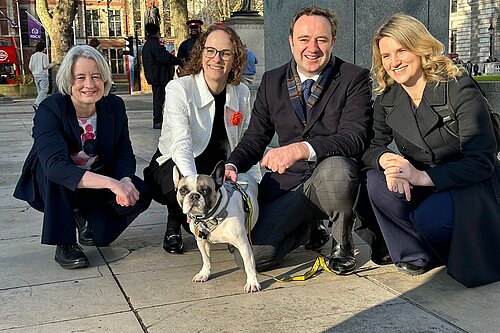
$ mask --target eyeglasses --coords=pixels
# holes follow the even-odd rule
[[[225,61],[230,60],[234,53],[229,50],[225,49],[226,50],[218,50],[212,47],[203,47],[203,55],[206,57],[210,59],[214,58],[218,53],[220,57],[220,58]]]

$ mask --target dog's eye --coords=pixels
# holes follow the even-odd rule
[[[212,192],[211,188],[206,188],[202,190],[202,194],[205,195],[207,195],[211,193]]]
[[[181,188],[180,187],[179,192],[182,196],[185,196],[188,192],[189,191],[185,188]]]

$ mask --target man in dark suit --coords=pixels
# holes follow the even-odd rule
[[[240,143],[229,157],[226,167],[226,179],[237,180],[237,172],[245,172],[262,158],[261,165],[269,170],[262,179],[259,190],[260,215],[251,235],[257,269],[261,271],[270,268],[292,250],[306,243],[317,228],[317,220],[328,218],[333,227],[334,246],[329,264],[332,269],[341,273],[351,272],[356,266],[352,236],[354,218],[353,207],[359,187],[357,158],[362,154],[368,144],[372,113],[369,71],[332,56],[335,43],[338,21],[334,12],[314,6],[301,9],[292,21],[289,39],[293,59],[286,65],[265,73],[258,91],[250,124]],[[279,147],[265,151],[276,132],[279,139]],[[239,252],[235,251],[235,260],[240,264]]]
[[[147,35],[147,40],[144,45],[142,51],[142,57],[146,80],[152,86],[153,94],[153,129],[161,129],[163,118],[163,107],[165,100],[165,88],[168,82],[173,78],[174,72],[174,66],[181,64],[181,60],[170,53],[166,49],[160,42],[159,35],[160,28],[153,23],[147,23],[145,27]]]

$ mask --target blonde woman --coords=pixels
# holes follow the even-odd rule
[[[475,82],[451,62],[443,53],[443,45],[431,35],[422,23],[409,15],[395,14],[376,31],[372,44],[373,50],[372,74],[378,86],[374,91],[378,94],[374,107],[374,137],[363,157],[364,162],[373,169],[368,172],[367,185],[371,203],[389,249],[393,261],[402,274],[419,275],[438,265],[446,265],[449,274],[458,281],[468,287],[489,283],[500,279],[500,184],[500,164],[496,155],[496,143],[487,104]],[[450,105],[455,116],[443,118],[437,113],[435,107]],[[387,148],[393,139],[400,153]],[[456,127],[459,135],[455,135],[449,127]]]

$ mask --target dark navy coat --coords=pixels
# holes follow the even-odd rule
[[[383,152],[393,152],[387,148],[393,139],[402,155],[412,163],[417,169],[426,171],[435,185],[435,191],[451,191],[454,203],[454,226],[449,261],[447,265],[448,273],[458,281],[466,286],[471,287],[500,280],[500,162],[497,158],[496,145],[488,109],[484,99],[472,80],[467,75],[449,83],[450,102],[456,113],[459,130],[459,139],[452,135],[444,126],[441,118],[432,107],[446,105],[447,99],[445,84],[428,83],[424,91],[423,98],[414,116],[409,98],[400,85],[396,84],[376,99],[374,107],[374,127],[375,135],[368,150],[364,153],[363,160],[369,167],[380,169],[378,161]],[[386,114],[383,106],[394,108]]]

